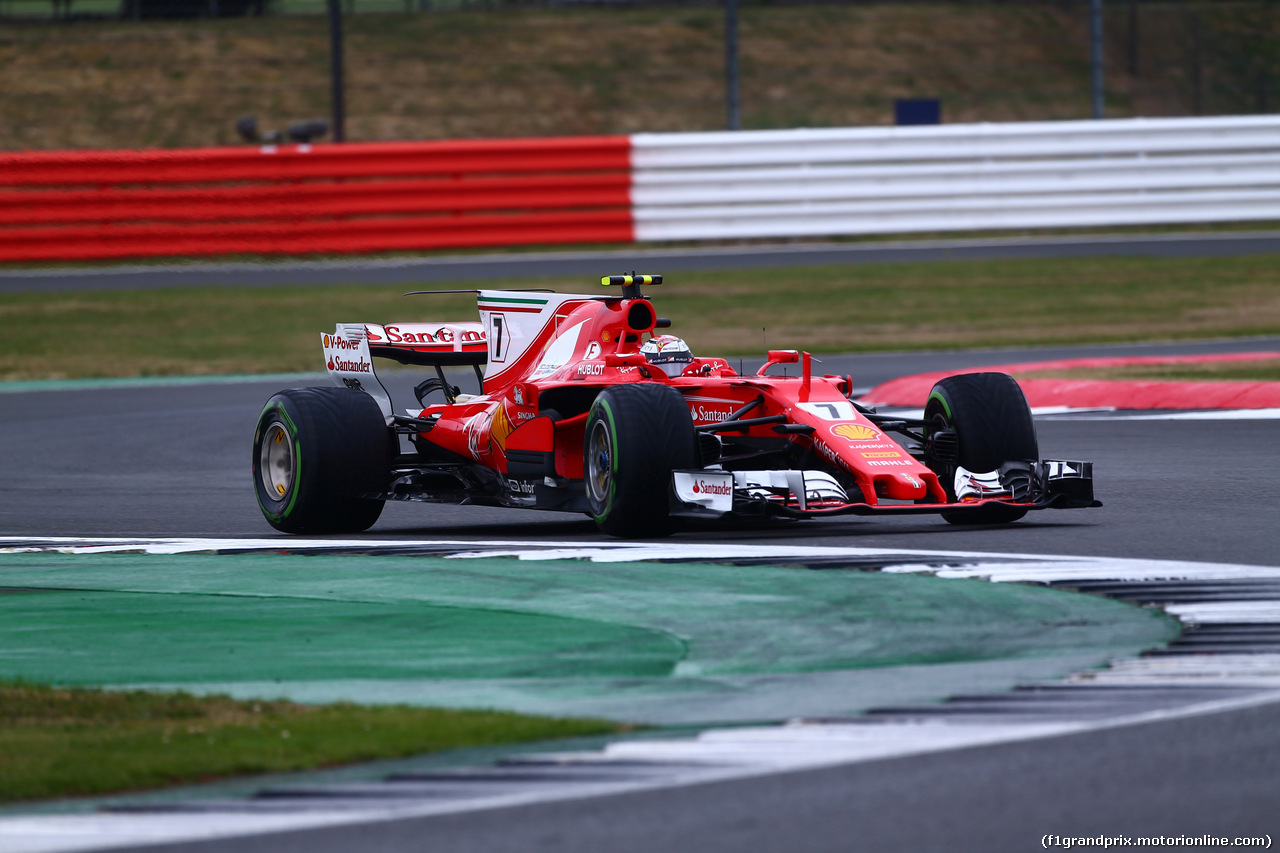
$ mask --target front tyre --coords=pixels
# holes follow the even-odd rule
[[[584,476],[590,513],[602,531],[618,537],[638,537],[668,535],[673,527],[668,512],[671,471],[699,467],[696,437],[689,411],[680,393],[667,385],[636,383],[608,388],[597,397],[590,410],[584,434]]]
[[[938,474],[950,501],[955,501],[954,482],[957,465],[973,472],[992,472],[1007,462],[1039,459],[1038,441],[1031,412],[1021,389],[1012,377],[1001,373],[976,373],[946,377],[935,385],[928,399],[924,414],[926,438],[931,437],[944,430],[953,430],[958,438],[958,458],[950,460],[928,459],[929,465]],[[960,512],[942,513],[944,519],[953,524],[1008,523],[1022,518],[1028,510],[996,504],[989,504],[979,509]]]
[[[345,388],[318,387],[280,391],[268,401],[258,420],[253,439],[253,476],[258,504],[266,520],[276,529],[288,533],[355,533],[373,526],[382,511],[383,501],[361,496],[384,491],[389,481],[395,436],[387,427],[378,403],[366,393]]]

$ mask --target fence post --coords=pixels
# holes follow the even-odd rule
[[[341,0],[328,0],[328,8],[330,28],[331,54],[331,101],[333,136],[334,142],[341,143],[345,141],[345,133],[344,122],[345,118],[344,101],[342,18]]]
[[[1103,82],[1103,47],[1102,24],[1102,0],[1091,0],[1091,43],[1092,87],[1092,110],[1094,119],[1101,119],[1105,117]]]
[[[1138,74],[1138,15],[1137,0],[1128,0],[1128,71],[1131,76],[1136,78]]]
[[[1190,15],[1190,22],[1192,37],[1192,50],[1191,63],[1193,115],[1198,117],[1203,115],[1205,107],[1204,100],[1203,36],[1199,14],[1193,10]]]
[[[727,124],[729,130],[739,130],[741,126],[739,108],[738,42],[737,9],[737,0],[725,0],[725,51]]]

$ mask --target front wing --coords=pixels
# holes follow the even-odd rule
[[[969,491],[963,499],[948,503],[926,502],[898,502],[869,504],[859,498],[852,500],[838,482],[825,471],[805,470],[727,471],[711,469],[673,471],[669,498],[671,516],[718,519],[729,515],[754,516],[808,517],[845,515],[930,514],[974,511],[992,503],[1024,509],[1101,507],[1101,502],[1093,498],[1092,462],[1045,460],[1025,465],[1028,476],[1017,488],[1001,488],[995,472],[985,475],[962,474],[976,481],[994,480],[996,487]]]

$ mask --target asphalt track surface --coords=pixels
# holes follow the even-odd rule
[[[1096,493],[1106,506],[1097,510],[1038,512],[1009,528],[956,528],[932,517],[844,518],[733,529],[694,528],[676,535],[686,540],[1032,553],[1191,560],[1276,565],[1280,453],[1274,420],[1168,421],[1093,419],[1085,415],[1038,421],[1042,456],[1095,461]],[[132,386],[0,394],[0,465],[7,486],[0,512],[0,531],[12,535],[259,537],[273,533],[259,515],[249,483],[249,446],[253,425],[264,401],[287,383],[278,380],[220,384]],[[372,531],[378,537],[603,541],[605,537],[583,516],[504,509],[392,503]],[[857,386],[923,370],[959,368],[1065,356],[1280,348],[1280,338],[1262,338],[1221,343],[826,357],[822,371],[852,375]],[[405,401],[414,374],[405,372],[389,382],[395,403]],[[320,375],[298,384],[329,384]]]
[[[1087,257],[1202,257],[1280,252],[1280,231],[1090,235],[838,243],[745,245],[722,247],[662,248],[490,254],[303,262],[229,263],[194,263],[0,270],[0,293],[161,288],[210,285],[255,286],[346,284],[422,284],[509,279],[537,276],[574,276],[589,281],[603,274],[634,269],[665,274],[715,269],[770,268],[832,264]]]
[[[438,850],[679,851],[1014,850],[1035,848],[1043,835],[1273,835],[1280,829],[1280,706],[1269,706],[1139,726],[749,779],[482,812],[397,821],[370,827],[315,830],[283,836],[178,845],[181,850]],[[1274,420],[1158,421],[1079,415],[1037,421],[1043,454],[1094,460],[1101,510],[1037,513],[1010,527],[960,529],[930,518],[847,519],[734,530],[698,529],[677,533],[677,541],[825,545],[1155,558],[1277,565],[1280,450]],[[6,482],[0,529],[8,535],[269,536],[249,489],[249,436],[262,402],[282,384],[277,380],[204,385],[126,386],[0,394],[0,466]],[[392,505],[372,533],[378,537],[603,541],[590,523],[578,517],[496,509]],[[850,373],[860,386],[919,370],[1080,355],[1276,349],[1280,340],[1260,339],[1214,344],[837,357],[824,359],[823,371]],[[393,396],[407,383],[398,377]]]

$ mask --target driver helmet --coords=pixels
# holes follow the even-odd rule
[[[679,376],[694,360],[693,354],[684,340],[671,335],[654,336],[641,347],[641,351],[649,363],[661,369],[670,377]]]

